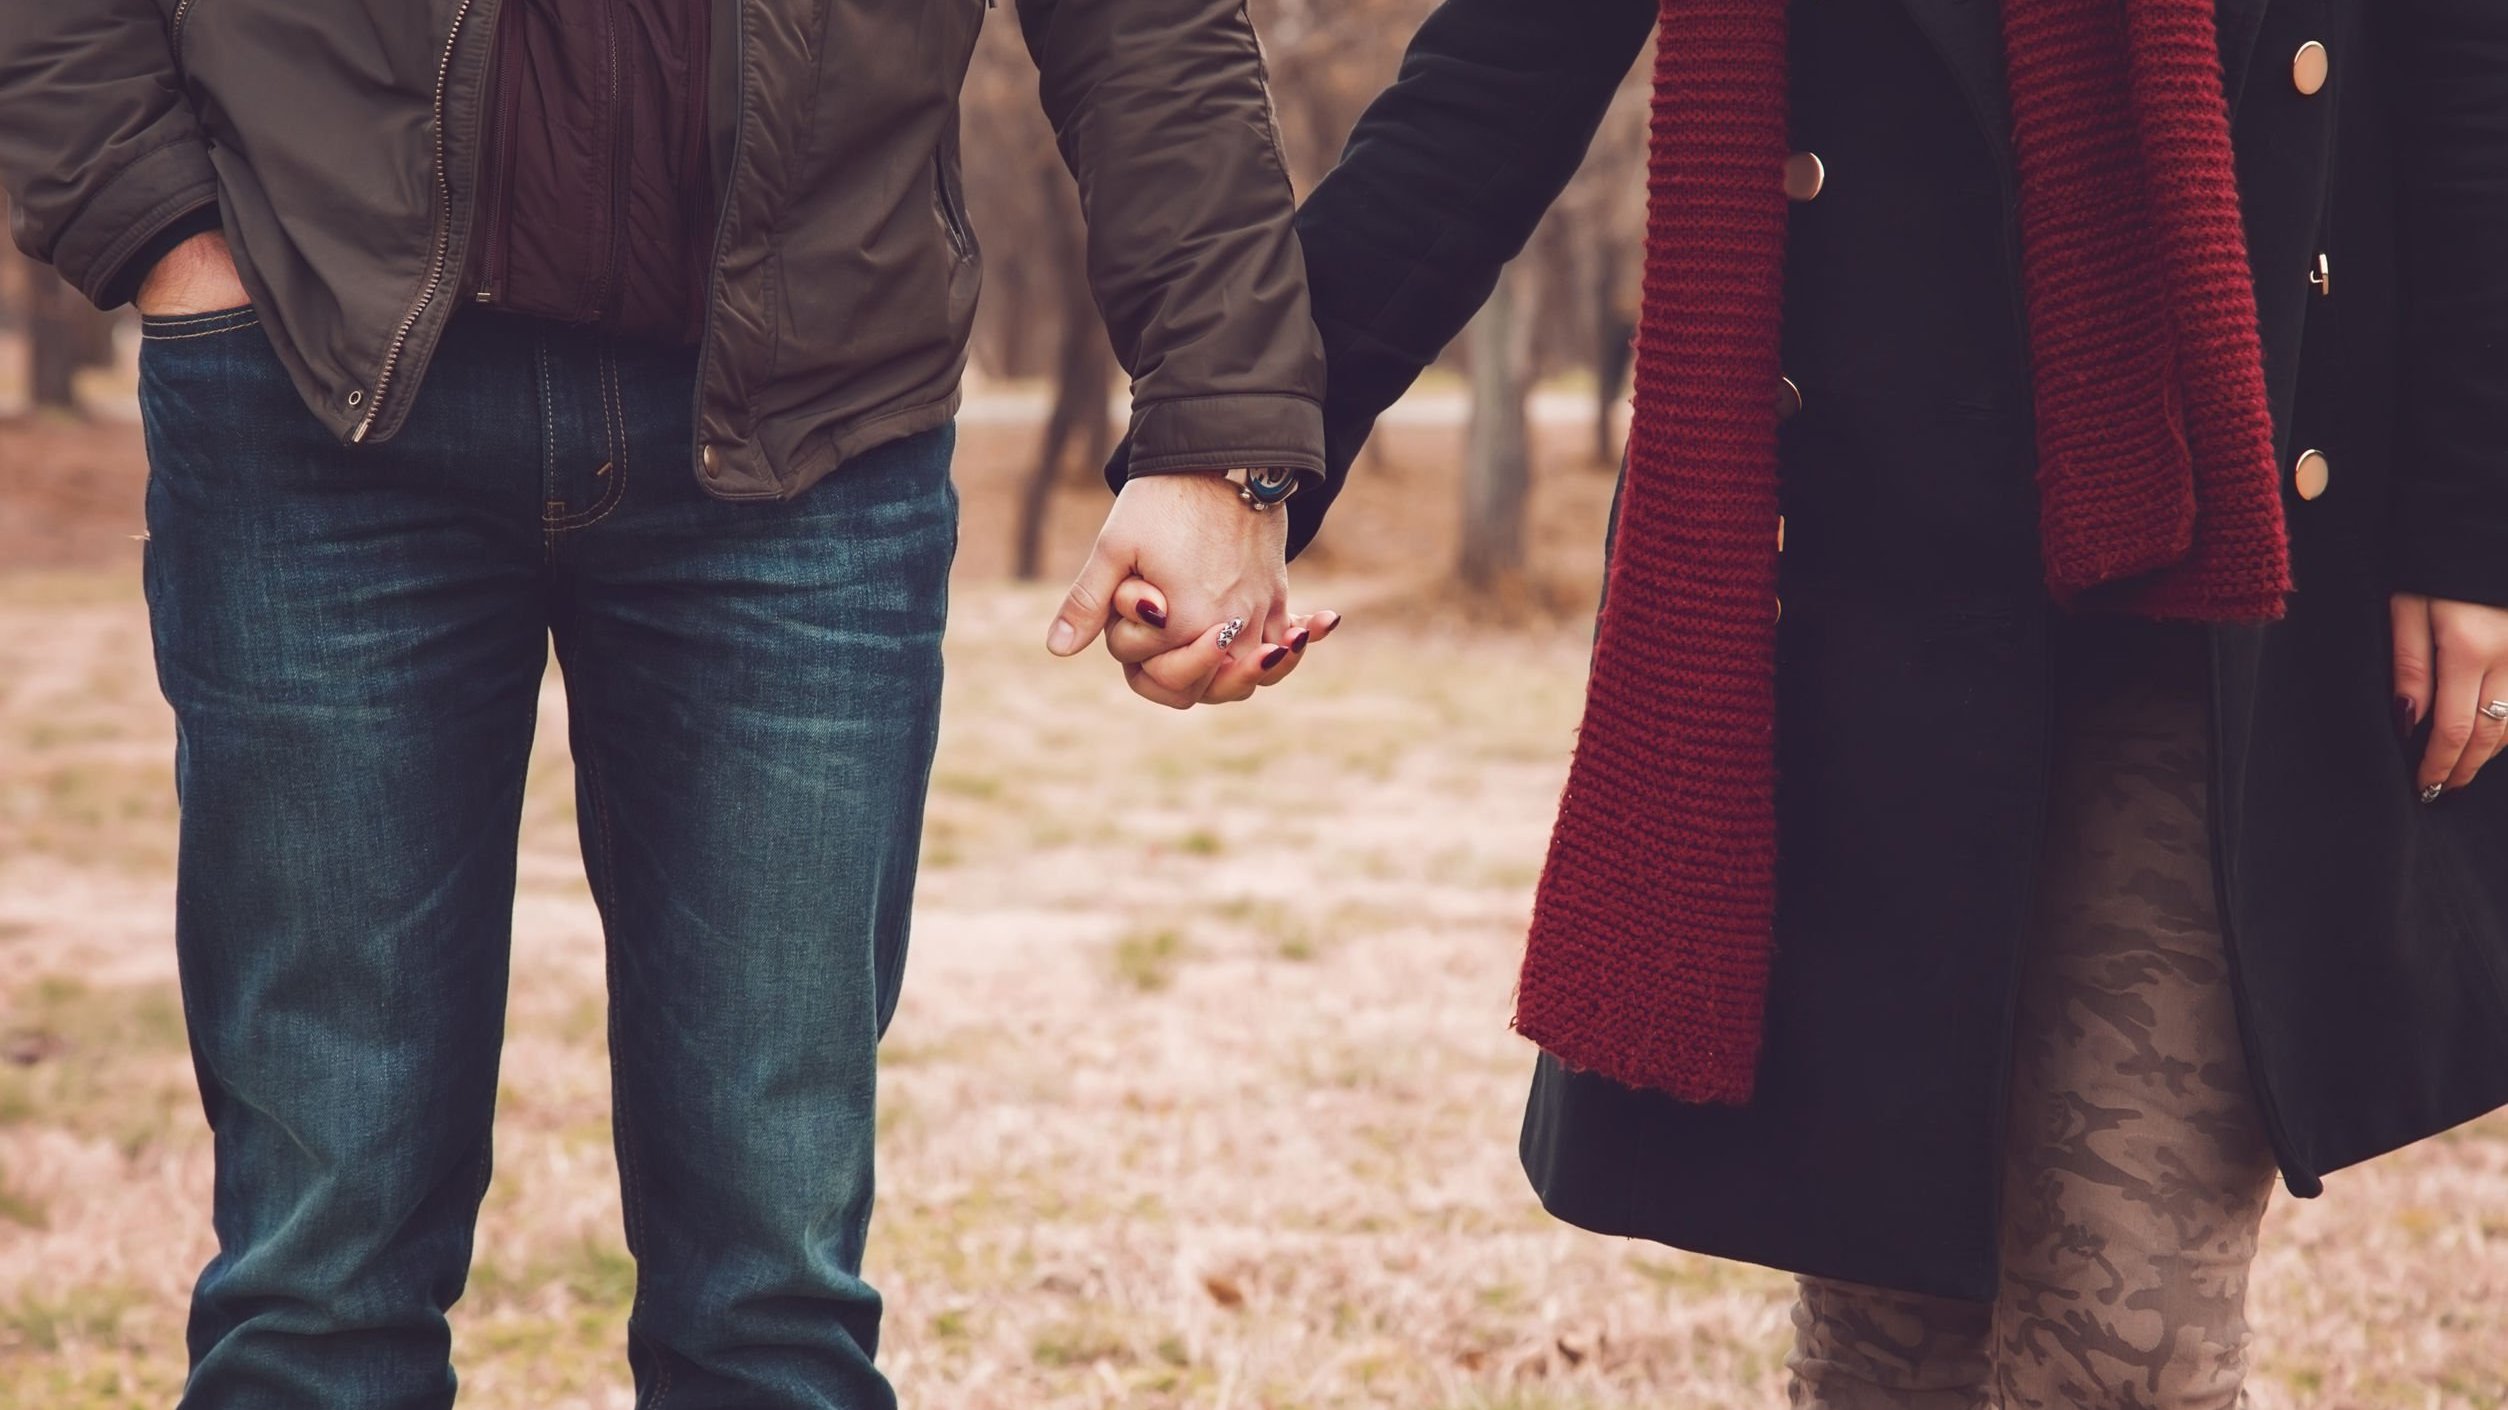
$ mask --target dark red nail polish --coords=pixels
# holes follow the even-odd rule
[[[1138,612],[1143,621],[1153,628],[1164,629],[1168,624],[1167,614],[1152,603],[1145,601],[1138,605]]]
[[[2410,738],[2417,724],[2417,709],[2411,698],[2398,696],[2393,701],[2395,723],[2399,736],[2406,739]]]
[[[1260,662],[1261,668],[1266,671],[1275,669],[1290,655],[1290,647],[1283,645],[1276,645],[1267,649]]]
[[[1300,628],[1293,635],[1289,643],[1290,650],[1302,654],[1312,639],[1312,631],[1306,628]]]

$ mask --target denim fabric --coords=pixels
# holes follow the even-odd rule
[[[479,312],[455,322],[406,430],[385,445],[343,447],[307,414],[250,310],[147,325],[141,391],[151,466],[146,577],[161,684],[177,718],[181,832],[178,939],[187,1016],[216,1155],[216,1256],[198,1280],[190,1326],[192,1410],[419,1410],[453,1401],[447,1309],[461,1293],[490,1160],[523,785],[550,641],[567,680],[582,848],[608,937],[616,1142],[638,1282],[628,1346],[642,1408],[884,1410],[896,1401],[873,1364],[881,1303],[858,1275],[872,1196],[874,1051],[897,995],[938,706],[946,577],[956,538],[948,428],[879,448],[794,502],[729,504],[704,496],[689,469],[694,356]]]

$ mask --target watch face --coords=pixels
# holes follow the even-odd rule
[[[1295,471],[1282,469],[1268,469],[1248,472],[1246,488],[1253,496],[1267,503],[1275,503],[1288,497],[1297,487],[1298,477]]]

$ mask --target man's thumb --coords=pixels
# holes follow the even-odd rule
[[[1069,657],[1086,647],[1105,628],[1114,592],[1128,575],[1128,569],[1100,544],[1096,547],[1064,599],[1049,630],[1047,649],[1058,657]]]

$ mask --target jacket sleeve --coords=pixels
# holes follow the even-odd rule
[[[1276,134],[1262,55],[1240,0],[1019,0],[1023,34],[1040,71],[1042,103],[1078,185],[1088,230],[1088,275],[1120,361],[1133,380],[1132,473],[1241,468],[1321,470],[1323,365],[1291,224],[1295,202]]]
[[[2401,420],[2393,572],[2397,587],[2442,598],[2508,606],[2508,264],[2508,40],[2508,5],[2496,0],[2379,0],[2371,9],[2390,71],[2405,285]]]
[[[1658,14],[1655,0],[1446,0],[1418,30],[1394,82],[1360,117],[1337,167],[1309,197],[1296,219],[1329,374],[1325,400],[1326,482],[1289,500],[1292,552],[1310,542],[1378,418],[1471,320],[1576,171]]]
[[[11,197],[11,230],[20,249],[51,266],[89,298],[104,307],[126,301],[145,272],[136,256],[161,248],[161,237],[186,224],[197,229],[218,196],[206,144],[179,84],[168,47],[164,13],[153,0],[11,0],[0,6],[0,177]]]

